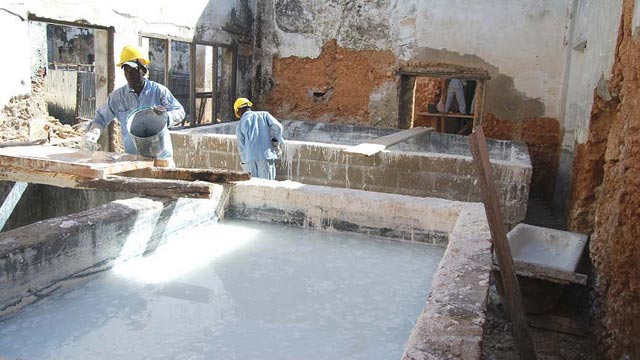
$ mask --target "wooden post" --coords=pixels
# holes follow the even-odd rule
[[[414,105],[415,91],[416,77],[408,75],[400,75],[400,92],[398,108],[399,111],[398,116],[398,129],[409,129],[413,127]]]
[[[522,295],[514,268],[513,260],[507,239],[502,216],[500,211],[497,193],[495,187],[485,138],[481,127],[477,127],[469,138],[469,142],[484,200],[484,206],[492,237],[492,241],[496,254],[505,291],[504,295],[507,313],[513,324],[514,339],[521,359],[525,360],[536,359],[535,351],[530,334],[522,300]]]
[[[475,106],[473,110],[473,126],[474,130],[477,126],[482,126],[482,116],[484,96],[484,92],[485,80],[476,80],[476,87],[474,96],[475,100]]]

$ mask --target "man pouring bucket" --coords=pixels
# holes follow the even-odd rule
[[[97,142],[103,129],[115,118],[120,120],[122,139],[126,153],[155,157],[155,166],[174,167],[172,143],[167,128],[180,122],[186,114],[183,107],[166,87],[146,78],[150,61],[147,54],[138,46],[128,45],[122,49],[118,65],[124,72],[127,84],[115,90],[108,96],[107,103],[97,111],[95,117],[88,126],[85,138],[86,147],[90,150],[95,150],[99,148]]]

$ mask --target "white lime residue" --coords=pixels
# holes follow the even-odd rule
[[[64,220],[60,225],[61,228],[71,228],[78,225],[78,222],[73,220]]]
[[[315,231],[235,220],[186,233],[150,255],[107,273],[69,292],[48,297],[0,323],[0,355],[9,358],[40,359],[130,359],[153,358],[227,359],[236,358],[381,359],[400,358],[404,344],[427,298],[433,274],[442,255],[442,250],[427,246],[382,240],[357,234]]]

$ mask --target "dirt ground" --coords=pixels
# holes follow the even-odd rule
[[[585,335],[575,335],[530,327],[531,334],[538,359],[545,360],[594,360],[599,358],[596,354],[589,324],[589,310],[591,306],[591,293],[588,287],[575,285],[565,288],[556,306],[547,314],[569,319],[581,325],[580,329],[586,330]],[[487,321],[485,325],[483,343],[483,360],[503,360],[519,358],[513,338],[511,322],[505,317],[503,302],[494,284],[490,288],[487,312]],[[536,199],[531,199],[528,206],[527,217],[524,222],[533,225],[564,230],[564,222],[562,218],[553,214],[551,208],[546,202]],[[530,314],[529,319],[533,318]]]

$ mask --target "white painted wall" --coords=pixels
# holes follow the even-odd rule
[[[0,39],[0,46],[4,49],[3,56],[0,56],[0,78],[3,82],[0,86],[0,109],[4,107],[12,97],[19,95],[30,94],[31,90],[31,81],[30,46],[27,40],[29,31],[27,22],[23,21],[20,15],[5,11],[0,8],[0,34],[3,34]]]
[[[574,20],[569,39],[569,52],[567,62],[568,71],[566,75],[565,86],[563,93],[564,98],[561,121],[563,133],[561,154],[555,189],[554,200],[556,208],[564,208],[571,190],[570,180],[572,176],[572,170],[575,145],[587,142],[594,96],[594,90],[599,89],[598,94],[607,101],[609,96],[606,89],[608,80],[610,80],[614,59],[620,19],[622,11],[622,0],[601,1],[597,0],[579,0],[575,6]]]
[[[34,40],[29,37],[27,14],[51,20],[90,24],[96,26],[113,27],[115,31],[114,42],[114,62],[118,63],[121,47],[130,44],[138,44],[138,37],[140,32],[191,39],[200,25],[203,34],[213,36],[218,34],[207,29],[223,31],[224,25],[233,15],[240,3],[248,3],[250,11],[255,15],[255,0],[188,0],[188,2],[171,0],[158,0],[151,2],[140,2],[120,0],[105,1],[101,0],[85,0],[81,1],[69,0],[32,0],[27,2],[23,1],[1,1],[0,6],[0,30],[3,35],[1,44],[4,49],[11,49],[12,56],[1,56],[0,78],[4,80],[0,93],[0,108],[4,106],[12,96],[30,92],[30,61],[34,60],[30,43]],[[126,81],[121,71],[116,71],[115,87],[124,85]],[[213,39],[202,38],[208,41],[218,40],[230,41],[232,36]]]
[[[584,143],[587,139],[591,110],[594,98],[593,93],[601,79],[610,80],[614,59],[618,30],[622,9],[622,0],[603,1],[595,0],[580,0],[577,6],[574,26],[570,40],[570,55],[566,86],[566,108],[563,115],[563,126],[565,133],[563,145],[572,148],[575,143]],[[579,47],[586,41],[586,48]]]
[[[397,0],[397,10],[390,12],[390,18],[395,32],[393,42],[396,46],[396,52],[405,59],[409,59],[416,49],[422,47],[452,51],[464,55],[474,55],[497,67],[500,73],[512,77],[516,88],[530,98],[542,100],[545,106],[545,116],[558,117],[564,74],[565,40],[570,22],[569,16],[572,0],[550,0],[532,1],[528,0],[508,1],[497,0],[483,1],[468,0],[402,1]],[[406,34],[413,34],[413,41]]]
[[[401,60],[409,60],[423,49],[444,49],[465,56],[475,56],[494,67],[502,74],[513,78],[516,89],[529,98],[542,100],[545,106],[545,116],[559,118],[565,66],[566,47],[565,43],[570,23],[570,11],[573,0],[488,0],[484,1],[470,0],[394,0],[382,2],[377,6],[371,2],[356,2],[339,5],[334,2],[300,0],[305,11],[299,21],[307,27],[312,27],[313,31],[294,32],[282,30],[275,22],[274,31],[277,40],[276,47],[265,50],[274,56],[318,57],[323,44],[330,39],[336,38],[340,46],[355,50],[392,50]]]

